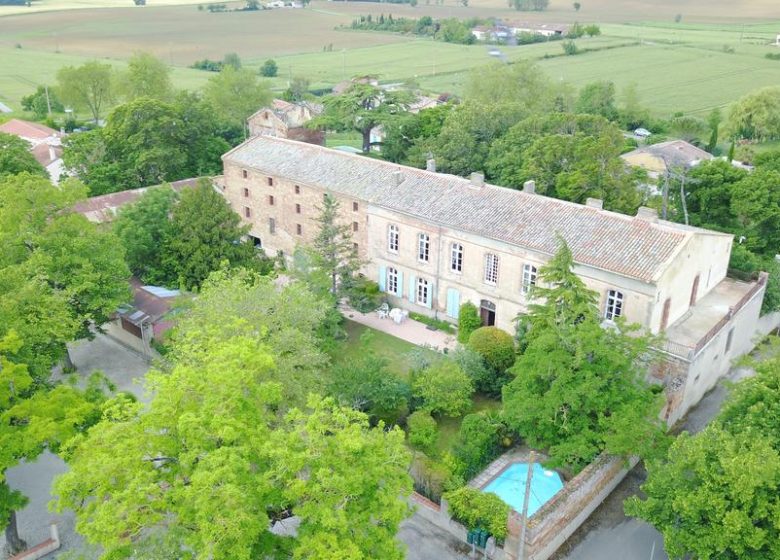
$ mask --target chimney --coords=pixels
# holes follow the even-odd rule
[[[586,204],[584,204],[588,207],[599,209],[603,209],[603,200],[601,199],[591,198],[587,198],[586,200]]]
[[[403,173],[399,170],[397,170],[392,172],[395,186],[399,186],[403,181],[404,179]]]
[[[658,220],[658,213],[656,209],[648,207],[642,206],[637,210],[636,219],[642,220],[651,223],[656,223]]]
[[[426,170],[430,172],[436,172],[436,164],[435,159],[431,158],[426,160]]]
[[[49,149],[49,156],[50,162],[54,162],[57,159],[56,154],[54,147],[50,145],[48,149]]]
[[[522,191],[525,193],[531,194],[535,194],[535,181],[531,180],[524,182]]]
[[[482,188],[484,185],[484,174],[477,172],[473,172],[471,175],[471,186],[478,189]]]

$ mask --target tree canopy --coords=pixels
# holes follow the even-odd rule
[[[603,450],[618,455],[651,456],[663,448],[663,426],[658,417],[661,405],[659,397],[645,381],[645,363],[649,340],[621,321],[615,329],[602,327],[595,296],[572,271],[573,261],[568,245],[561,239],[561,247],[553,259],[539,270],[539,282],[532,289],[532,296],[540,302],[529,306],[529,314],[524,317],[527,346],[511,370],[516,378],[503,388],[505,418],[509,426],[534,447],[548,448],[552,463],[581,469]]]
[[[172,69],[164,62],[150,53],[144,52],[138,52],[129,58],[127,65],[127,70],[118,77],[119,93],[129,101],[144,97],[166,101],[173,96],[173,87],[170,76]]]
[[[243,128],[248,117],[262,107],[270,103],[272,97],[269,89],[265,82],[261,82],[253,72],[245,68],[237,69],[230,65],[225,65],[219,73],[211,77],[204,88],[204,97],[218,117],[233,126]]]
[[[0,178],[9,175],[13,175],[25,172],[46,177],[46,171],[36,160],[30,150],[30,145],[24,140],[16,136],[4,133],[0,133]]]
[[[64,104],[69,105],[76,109],[83,109],[89,112],[96,123],[99,121],[114,99],[113,70],[111,65],[94,61],[90,61],[78,67],[69,66],[63,67],[57,72],[58,95]]]
[[[746,95],[731,106],[727,124],[727,128],[733,136],[754,140],[763,141],[771,140],[780,138],[780,87],[773,86],[761,89]]]

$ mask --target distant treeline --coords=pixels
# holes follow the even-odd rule
[[[362,16],[352,21],[350,29],[389,32],[395,32],[412,34],[420,36],[429,36],[441,41],[460,44],[472,44],[476,40],[470,30],[476,26],[486,24],[487,20],[476,18],[472,18],[464,20],[453,18],[434,20],[429,16],[424,16],[418,19],[407,18],[381,14],[377,17],[370,15]]]

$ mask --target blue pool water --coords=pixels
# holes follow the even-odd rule
[[[501,474],[481,490],[485,492],[492,492],[496,494],[506,503],[518,512],[522,512],[528,469],[528,463],[514,463],[505,469]],[[529,518],[559,491],[563,488],[563,481],[557,472],[545,469],[539,463],[534,463],[528,514]]]

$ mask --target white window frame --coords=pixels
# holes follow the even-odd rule
[[[390,224],[388,227],[388,252],[397,254],[399,249],[399,242],[400,234],[398,226],[394,224]]]
[[[451,272],[460,273],[462,272],[463,265],[463,261],[464,249],[462,244],[458,243],[451,243],[451,263],[450,268]]]
[[[386,292],[394,294],[398,294],[398,270],[393,267],[388,267],[386,274]]]
[[[605,304],[605,310],[604,315],[605,319],[612,321],[617,317],[622,317],[625,298],[623,293],[615,289],[609,289],[607,293]]]
[[[492,253],[486,253],[485,255],[483,279],[486,284],[493,285],[497,285],[499,272],[499,255]]]
[[[430,236],[426,233],[418,233],[418,262],[424,263],[428,263],[430,258]]]
[[[427,279],[420,277],[417,278],[416,293],[416,303],[420,305],[427,306],[430,287],[430,284]]]
[[[527,263],[524,264],[522,269],[521,288],[521,292],[524,294],[528,294],[532,287],[536,285],[538,271],[537,267],[531,264]]]

